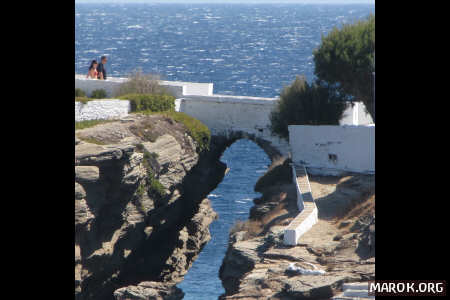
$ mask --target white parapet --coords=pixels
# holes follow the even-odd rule
[[[301,212],[297,216],[289,225],[284,232],[284,244],[293,246],[297,244],[301,236],[311,229],[313,225],[317,223],[318,219],[318,211],[315,205],[310,212],[305,210]]]
[[[84,75],[79,75],[75,74],[75,88],[83,89],[89,96],[93,90],[102,89],[106,91],[108,97],[113,97],[120,85],[128,80],[127,78],[110,77],[106,80],[89,79]],[[160,80],[159,84],[166,89],[177,98],[187,95],[198,95],[209,96],[213,94],[213,83],[199,83],[175,81],[164,81]]]
[[[287,245],[297,245],[299,238],[309,230],[310,230],[313,225],[317,223],[318,219],[318,210],[312,197],[308,177],[306,173],[305,169],[299,169],[304,173],[297,175],[296,169],[295,165],[292,165],[293,179],[297,192],[297,205],[299,209],[299,213],[291,222],[284,231],[284,237],[283,242]],[[305,187],[302,192],[298,179],[302,181],[302,186]],[[304,199],[309,199],[309,201],[304,201]]]
[[[95,100],[89,101],[84,104],[80,102],[75,102],[75,121],[77,122],[91,120],[101,120],[114,119],[124,117],[128,115],[130,111],[130,103],[128,100],[106,99],[102,99],[100,100]]]

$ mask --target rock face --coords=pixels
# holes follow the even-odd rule
[[[173,285],[180,281],[210,237],[208,226],[217,217],[205,196],[223,179],[225,167],[218,159],[214,151],[199,156],[195,144],[182,124],[157,115],[148,116],[134,115],[118,121],[98,125],[94,127],[76,131],[75,168],[75,299],[153,299],[181,299],[183,293]],[[159,197],[152,192],[156,180],[161,187]],[[151,153],[152,162],[146,161],[145,152]],[[150,176],[148,168],[150,164],[152,168]]]
[[[234,232],[230,237],[228,248],[219,273],[225,292],[219,299],[329,299],[336,294],[345,282],[360,282],[375,279],[375,259],[374,255],[375,235],[375,216],[370,201],[374,200],[374,195],[368,200],[368,195],[373,195],[374,177],[356,175],[351,178],[323,177],[318,178],[310,177],[313,194],[319,209],[319,222],[301,237],[300,243],[295,246],[287,246],[283,244],[283,230],[295,214],[296,191],[288,187],[279,189],[288,195],[284,198],[289,201],[283,210],[267,221],[263,231],[255,237],[249,236],[243,231]],[[269,204],[275,198],[267,196],[269,190],[275,187],[270,185],[263,193],[263,197],[254,201],[260,209],[253,209],[252,219],[263,220],[274,209],[275,203]],[[356,205],[345,217],[337,215],[348,208],[349,203]],[[340,227],[333,218],[344,218]],[[293,273],[293,269],[302,271]],[[335,215],[330,214],[333,210]]]
[[[158,282],[150,282],[142,282],[136,286],[130,286],[118,289],[114,292],[114,296],[116,300],[179,300],[184,297],[184,293],[178,288],[172,285],[166,285],[162,283]]]

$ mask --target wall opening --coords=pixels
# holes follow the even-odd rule
[[[333,154],[329,153],[328,155],[328,159],[335,164],[337,163],[337,160],[338,158],[336,154]]]

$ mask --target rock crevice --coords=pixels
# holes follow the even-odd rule
[[[208,226],[217,217],[205,196],[222,180],[226,168],[218,159],[218,154],[212,151],[198,155],[195,143],[182,124],[158,115],[132,115],[123,120],[101,124],[94,127],[76,131],[75,168],[75,299],[181,299],[183,293],[173,286],[180,281],[210,237]],[[153,183],[157,181],[164,189],[163,199],[156,199],[153,193],[143,149],[153,155],[159,167],[151,170]]]

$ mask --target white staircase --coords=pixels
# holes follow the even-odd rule
[[[296,183],[297,193],[297,202],[300,212],[291,222],[286,228],[284,232],[284,244],[293,246],[297,244],[300,237],[310,229],[318,220],[318,212],[311,191],[311,189],[306,169],[303,165],[294,165],[293,170],[294,182]]]
[[[296,165],[295,168],[297,179],[298,185],[301,192],[301,196],[302,196],[304,202],[314,202],[312,194],[308,176],[306,170],[306,168],[302,165],[300,166]]]
[[[332,300],[358,300],[375,299],[375,296],[369,296],[368,293],[368,282],[359,282],[357,283],[347,283],[343,284],[343,291],[344,292],[339,295],[333,297]]]

